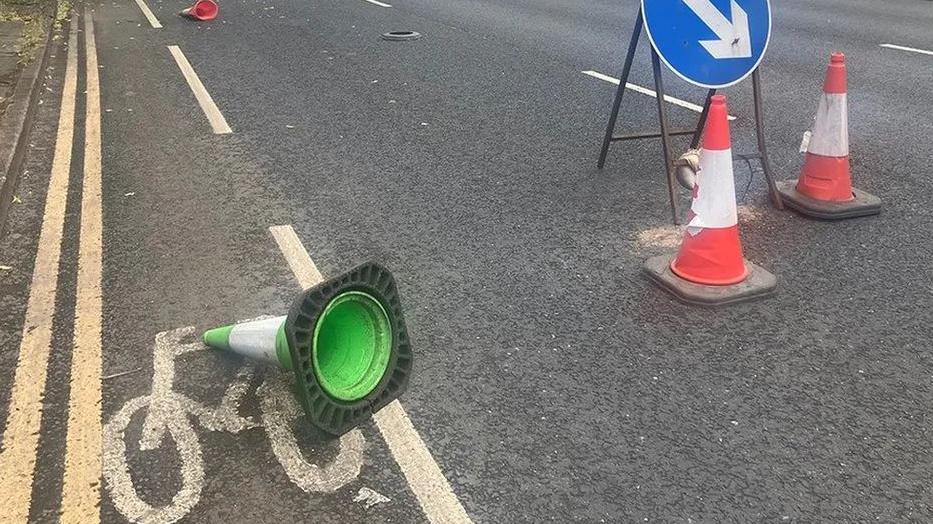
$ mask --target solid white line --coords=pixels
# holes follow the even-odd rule
[[[144,0],[135,0],[137,5],[149,22],[152,28],[158,29],[162,28],[162,26],[158,19],[157,19]]]
[[[702,113],[703,107],[665,94],[664,100],[669,103],[685,108],[698,113]],[[618,86],[621,80],[592,70],[580,71],[586,75],[611,83]],[[650,89],[634,84],[626,82],[626,89],[628,89],[657,99],[657,93]],[[736,120],[735,116],[729,115],[728,120]]]
[[[410,420],[400,403],[395,400],[373,415],[376,424],[429,521],[438,524],[468,523],[472,522],[454,493],[449,483]]]
[[[208,119],[215,134],[227,134],[232,133],[232,129],[228,125],[225,119],[190,64],[187,59],[178,46],[171,45],[166,47],[168,47],[203,111]]]
[[[445,476],[411,422],[400,403],[396,399],[373,416],[378,428],[429,521],[436,524],[472,523]],[[269,228],[302,288],[309,288],[323,279],[291,225]]]
[[[102,358],[101,342],[102,306],[102,258],[101,135],[99,74],[93,20],[91,12],[85,14],[86,78],[86,103],[84,173],[82,192],[74,332],[67,431],[60,519],[62,523],[87,524],[100,521],[100,478],[102,469],[101,384]]]
[[[880,47],[911,52],[929,55],[933,56],[933,51],[921,49],[910,47],[902,46],[891,44],[880,44]]]
[[[381,2],[377,0],[365,0],[365,1],[378,6],[386,8],[390,8],[393,7],[389,4]]]
[[[78,28],[74,25],[69,29],[68,51],[57,136],[43,218],[11,392],[0,460],[0,491],[3,495],[3,518],[10,522],[26,522],[29,514],[48,365],[56,300],[63,230],[72,154],[77,78]]]

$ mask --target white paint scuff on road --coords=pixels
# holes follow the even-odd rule
[[[911,52],[933,56],[933,51],[916,48],[891,44],[880,44],[880,47],[904,51]]]
[[[67,59],[57,136],[43,218],[11,392],[0,460],[0,490],[3,494],[3,518],[11,522],[26,522],[29,514],[49,357],[59,274],[59,266],[73,143],[77,77],[77,28],[74,24],[69,30]]]
[[[368,509],[379,504],[389,502],[389,498],[367,487],[361,487],[354,498],[354,502],[362,503],[366,509]]]
[[[379,0],[365,0],[366,2],[382,7],[386,8],[390,8],[393,6],[392,5],[378,1]]]
[[[80,229],[69,406],[60,521],[64,523],[87,524],[99,521],[101,458],[101,383],[102,357],[101,344],[102,322],[102,209],[101,124],[99,76],[93,17],[88,11],[85,16],[86,104],[84,170],[82,190]]]
[[[472,522],[443,473],[413,425],[400,403],[396,399],[373,416],[374,420],[428,520],[433,523],[455,524]],[[307,289],[322,281],[321,275],[291,226],[274,226],[269,228],[301,287]]]
[[[215,134],[228,134],[232,132],[224,117],[187,59],[178,46],[170,45],[168,48],[176,62],[198,102],[210,123]]]
[[[664,100],[669,103],[698,113],[702,113],[703,107],[665,94]],[[591,70],[580,72],[591,77],[611,83],[615,85],[619,85],[620,81],[619,79]],[[626,83],[626,88],[632,91],[652,97],[657,99],[657,93],[650,89],[631,83]],[[729,115],[728,120],[736,120],[735,116]]]
[[[158,29],[162,29],[162,26],[158,19],[157,19],[144,0],[135,0],[139,8],[144,15],[146,17],[152,28]]]

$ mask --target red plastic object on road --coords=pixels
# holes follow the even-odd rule
[[[796,182],[786,181],[779,184],[779,191],[788,201],[788,205],[804,215],[827,219],[835,219],[869,215],[880,212],[880,199],[852,187],[849,156],[847,97],[847,74],[844,54],[837,52],[831,55],[815,120],[806,149],[805,162],[800,176]]]
[[[200,21],[209,21],[213,20],[218,16],[219,8],[218,4],[213,0],[196,0],[192,6],[181,11],[179,15]]]

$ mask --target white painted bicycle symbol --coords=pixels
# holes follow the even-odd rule
[[[307,492],[333,492],[357,478],[362,467],[365,439],[358,429],[344,434],[339,441],[339,451],[329,464],[322,466],[306,460],[291,429],[292,422],[304,414],[290,393],[284,374],[269,373],[258,388],[261,423],[238,414],[239,403],[249,386],[254,370],[250,364],[241,367],[234,382],[227,387],[219,406],[208,407],[174,390],[175,360],[185,354],[207,349],[200,341],[184,342],[193,339],[194,327],[187,327],[156,334],[154,348],[152,393],[128,401],[112,417],[103,428],[103,472],[114,506],[130,521],[144,523],[170,523],[181,519],[198,503],[203,485],[204,469],[201,446],[193,421],[209,431],[225,431],[235,434],[245,430],[264,427],[271,443],[271,448],[291,481]],[[141,498],[133,482],[127,458],[126,431],[134,415],[141,409],[147,409],[138,446],[140,451],[159,449],[165,442],[166,433],[170,435],[179,456],[181,465],[181,487],[167,506],[153,507]]]

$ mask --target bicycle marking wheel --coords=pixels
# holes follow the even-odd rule
[[[148,395],[128,400],[102,429],[103,467],[103,476],[115,507],[124,517],[133,522],[175,522],[186,516],[199,501],[204,481],[204,464],[199,440],[196,432],[184,413],[173,414],[165,423],[165,431],[160,444],[164,445],[168,439],[172,441],[181,460],[182,485],[170,503],[164,506],[153,507],[141,497],[133,481],[129,466],[126,442],[126,431],[134,414],[150,405],[152,397]]]
[[[273,377],[267,376],[257,390],[260,401],[260,414],[274,454],[287,475],[292,482],[307,493],[333,493],[358,478],[364,462],[365,438],[358,429],[351,430],[340,437],[331,441],[328,445],[336,447],[336,455],[327,462],[320,462],[319,451],[310,456],[306,455],[299,444],[295,434],[295,422],[301,420],[300,424],[308,424],[303,419],[305,414],[289,390],[290,380],[284,375]]]

